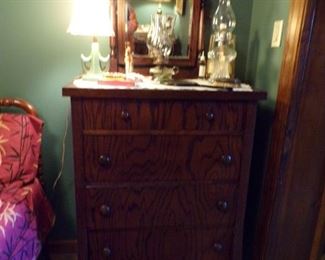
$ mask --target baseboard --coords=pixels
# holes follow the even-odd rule
[[[75,240],[50,240],[46,242],[46,247],[49,254],[77,254],[77,241]]]

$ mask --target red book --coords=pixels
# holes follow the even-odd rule
[[[108,86],[106,85],[117,86],[134,87],[136,83],[132,80],[126,79],[106,79],[104,80],[100,80],[98,81],[98,85],[103,85]]]

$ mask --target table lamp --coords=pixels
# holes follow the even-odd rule
[[[102,78],[102,73],[109,64],[110,55],[108,53],[107,57],[103,57],[100,52],[97,36],[115,36],[111,14],[111,4],[110,0],[74,0],[73,10],[71,20],[67,32],[73,35],[88,36],[92,36],[93,38],[91,46],[91,52],[88,57],[82,54],[81,55],[82,65],[84,74],[83,75],[83,79],[98,80]]]

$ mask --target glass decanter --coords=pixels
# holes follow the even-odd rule
[[[175,16],[171,15],[163,14],[159,11],[151,16],[151,23],[147,37],[147,45],[150,56],[154,58],[154,64],[160,65],[166,62],[172,50],[173,45],[175,40],[174,31],[175,20]]]

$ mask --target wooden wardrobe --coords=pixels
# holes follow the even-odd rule
[[[255,242],[255,259],[275,259],[316,260],[323,259],[325,251],[325,197],[324,193],[325,175],[325,14],[325,0],[292,0],[289,16],[287,36],[278,93],[275,115],[272,131],[272,139],[266,175],[262,192],[263,196]]]

